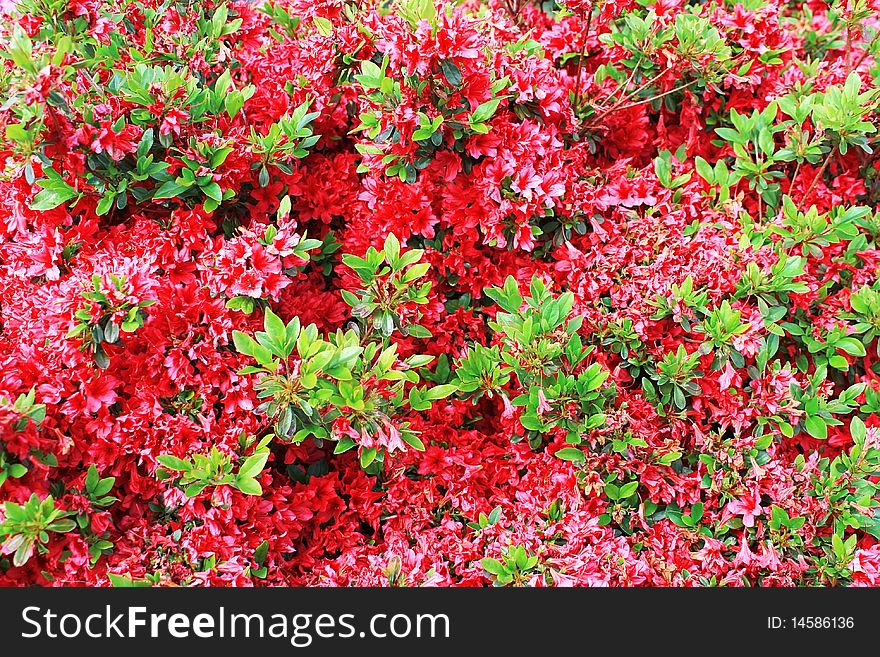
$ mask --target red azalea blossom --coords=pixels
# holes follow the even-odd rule
[[[879,586],[880,487],[880,197],[877,3],[803,6],[772,0],[732,5],[618,1],[397,3],[287,0],[264,7],[240,0],[166,5],[153,0],[73,0],[50,19],[32,3],[0,2],[2,62],[0,217],[0,585],[108,585],[121,583],[192,586]]]

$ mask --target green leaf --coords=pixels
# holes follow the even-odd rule
[[[241,466],[238,472],[238,478],[252,478],[261,473],[268,459],[269,453],[267,452],[263,452],[248,457]]]
[[[850,434],[856,444],[863,444],[866,438],[867,429],[865,424],[858,416],[854,416],[851,421],[850,426]]]
[[[445,398],[457,391],[459,387],[449,384],[442,384],[444,385],[439,385],[429,388],[425,391],[424,398],[430,400],[437,400]]]
[[[234,486],[236,488],[243,493],[247,495],[258,496],[262,495],[263,491],[261,485],[256,479],[248,477],[241,477],[236,479]]]
[[[218,183],[212,181],[207,185],[201,187],[202,191],[210,198],[218,203],[222,202],[223,198],[223,193]]]
[[[715,184],[715,177],[713,168],[711,166],[704,158],[697,156],[694,161],[696,170],[702,178],[711,184]]]
[[[108,573],[108,578],[112,587],[119,588],[131,588],[135,587],[135,584],[131,577],[124,575],[119,575],[111,573]]]
[[[28,133],[22,125],[13,123],[6,126],[5,134],[7,139],[21,143],[27,142],[29,138]]]
[[[502,563],[496,559],[488,557],[481,559],[481,566],[489,573],[496,576],[502,575],[506,573],[506,569]]]
[[[167,469],[182,472],[187,472],[191,469],[192,465],[191,463],[171,455],[161,455],[156,458],[158,463]]]
[[[99,477],[97,469],[95,465],[91,465],[87,471],[87,475],[85,479],[85,487],[87,492],[93,492],[99,482]]]
[[[425,446],[421,439],[414,434],[407,432],[402,432],[401,437],[404,442],[418,451],[425,451]]]
[[[383,250],[385,255],[385,259],[388,264],[393,266],[398,259],[400,252],[400,243],[396,236],[392,233],[389,233],[384,242]]]
[[[407,326],[407,334],[413,337],[423,339],[431,338],[432,336],[431,332],[427,329],[419,325],[414,325]]]
[[[313,18],[317,31],[323,36],[328,37],[332,35],[333,30],[333,26],[331,21],[326,18],[319,16],[314,16]]]
[[[267,365],[271,364],[273,359],[270,351],[258,343],[249,336],[239,331],[233,331],[233,341],[237,350],[241,353],[252,357],[262,365]]]
[[[865,357],[866,353],[864,345],[857,339],[849,337],[845,337],[840,339],[835,343],[834,347],[841,349],[851,356]]]
[[[563,460],[575,462],[585,462],[585,456],[582,450],[574,448],[562,448],[553,454],[557,457]]]
[[[502,288],[491,287],[484,289],[484,294],[494,301],[504,310],[510,313],[517,313],[524,300],[518,290],[518,286],[513,276],[508,276]]]
[[[263,541],[257,548],[254,553],[254,560],[256,564],[261,565],[263,564],[268,554],[269,546],[269,541]]]
[[[71,187],[68,191],[53,189],[45,189],[39,192],[34,198],[29,206],[31,210],[40,211],[45,211],[53,209],[59,206],[77,195]]]
[[[502,99],[501,96],[483,103],[477,107],[469,117],[469,123],[473,125],[483,123],[490,119],[495,113]]]
[[[107,494],[113,487],[115,483],[115,477],[108,477],[100,480],[97,485],[93,490],[93,494],[96,498],[101,497]]]
[[[280,345],[284,345],[286,341],[287,335],[286,327],[283,321],[271,309],[267,307],[264,316],[264,329],[268,336],[275,342]]]
[[[633,482],[630,482],[621,486],[619,492],[619,499],[623,500],[628,498],[634,494],[638,488],[639,484],[638,480]]]
[[[806,417],[804,423],[806,429],[809,434],[815,438],[824,440],[827,439],[827,427],[825,421],[820,417],[812,415]]]
[[[449,85],[457,88],[462,82],[462,74],[458,67],[450,60],[442,60],[440,64],[442,73]]]
[[[362,468],[367,468],[375,459],[377,455],[377,449],[372,447],[368,448],[363,448],[361,452],[360,459],[360,464]]]
[[[13,556],[13,565],[19,567],[25,564],[29,559],[33,552],[33,548],[34,540],[31,538],[27,538],[17,548]]]
[[[76,528],[76,524],[74,520],[68,519],[62,519],[54,522],[49,525],[48,530],[59,533],[66,533],[71,531]]]
[[[239,295],[228,300],[225,305],[228,308],[234,310],[240,310],[249,315],[255,308],[255,302],[253,298],[247,296]]]
[[[355,441],[349,437],[345,436],[339,440],[337,444],[334,449],[334,454],[339,454],[348,451],[356,446]]]
[[[158,200],[158,199],[175,198],[188,189],[188,187],[177,184],[175,181],[171,180],[166,182],[155,191],[152,198]]]

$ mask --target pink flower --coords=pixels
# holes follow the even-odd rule
[[[543,389],[539,389],[537,394],[538,398],[538,402],[537,413],[540,416],[548,412],[552,411],[552,407],[548,401],[544,393]]]
[[[173,133],[179,135],[181,128],[181,124],[189,118],[189,115],[183,110],[176,108],[172,108],[166,112],[160,125],[159,134],[161,135],[165,135]]]
[[[753,527],[755,523],[755,517],[759,515],[763,512],[760,502],[760,496],[757,492],[752,491],[739,498],[728,503],[725,510],[725,517],[737,515],[743,516],[743,524],[747,527]]]

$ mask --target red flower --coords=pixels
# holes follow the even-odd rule
[[[142,134],[142,129],[135,125],[127,124],[118,132],[112,128],[113,122],[106,120],[101,122],[91,143],[92,150],[98,154],[106,152],[112,159],[118,161],[123,159],[126,155],[135,151]]]

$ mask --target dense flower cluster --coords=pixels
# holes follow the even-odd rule
[[[246,1],[22,0],[5,8],[0,33],[0,585],[710,586],[880,585],[880,279],[880,136],[880,4],[876,0],[554,1],[512,0],[271,0],[262,7]]]

